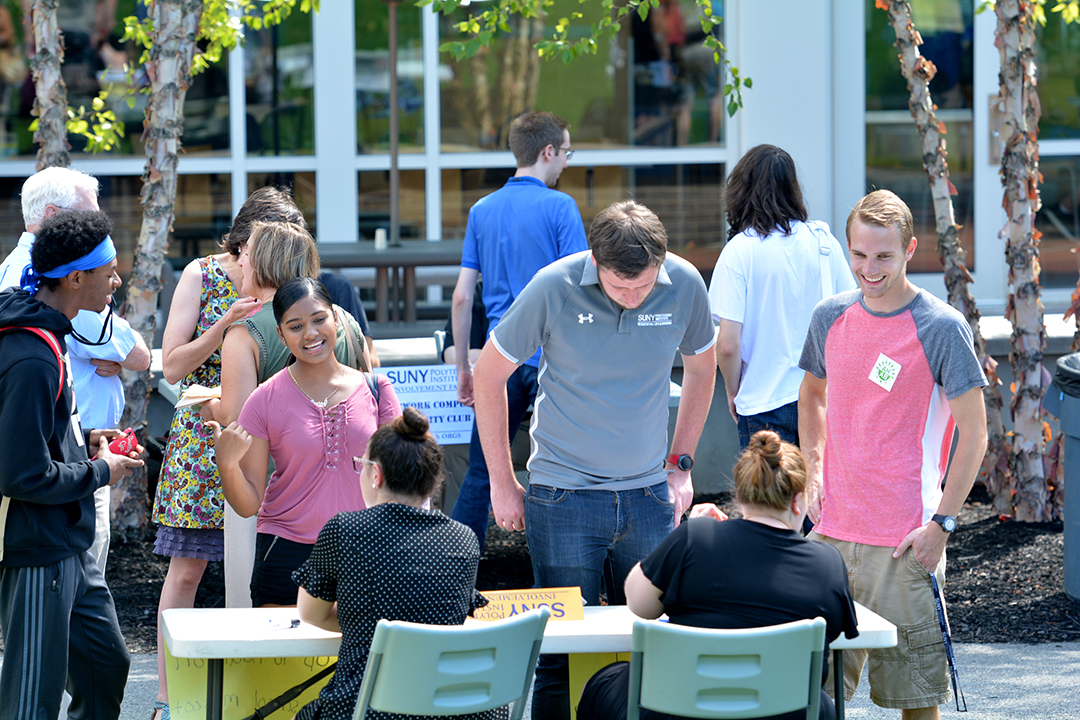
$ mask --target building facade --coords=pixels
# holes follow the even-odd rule
[[[462,238],[469,206],[511,176],[515,162],[505,146],[508,123],[525,108],[551,110],[570,120],[574,157],[558,186],[577,200],[586,224],[609,203],[631,196],[655,209],[670,232],[672,249],[691,260],[708,278],[725,238],[722,188],[726,169],[755,144],[768,142],[786,148],[797,161],[811,216],[829,222],[839,236],[850,208],[869,188],[890,187],[907,200],[916,215],[921,243],[912,271],[917,283],[942,296],[932,208],[887,17],[871,0],[732,0],[713,3],[729,62],[754,83],[733,119],[724,112],[723,76],[706,49],[694,0],[665,0],[647,22],[636,21],[571,65],[537,60],[528,45],[573,11],[599,12],[599,5],[560,0],[547,20],[518,20],[509,33],[468,61],[438,51],[440,43],[457,36],[452,23],[485,4],[476,1],[448,18],[403,2],[398,11],[398,88],[402,237],[434,240]],[[267,183],[291,185],[320,243],[370,241],[377,227],[389,227],[388,9],[382,0],[334,0],[313,17],[296,14],[279,28],[249,33],[246,44],[196,80],[187,95],[181,189],[170,255],[178,260],[209,252],[249,192]],[[1008,293],[1003,241],[996,236],[1005,219],[989,106],[998,89],[993,12],[975,14],[972,0],[912,0],[916,25],[927,42],[922,50],[940,69],[932,89],[945,122],[958,221],[975,281],[973,289],[983,313],[1001,313]],[[1041,162],[1044,210],[1040,215],[1044,300],[1049,309],[1063,309],[1077,280],[1076,247],[1080,234],[1080,29],[1051,16],[1040,36]],[[131,81],[119,70],[135,51],[108,37],[136,7],[134,0],[120,0],[115,25],[94,15],[97,3],[61,1],[60,19],[68,41],[64,73],[72,105],[88,104],[99,89],[108,86],[129,135],[120,149],[107,155],[82,154],[73,138],[73,165],[103,179],[102,206],[114,217],[122,257],[130,258],[142,216],[138,198],[144,164],[139,136],[145,99],[138,94],[139,74]],[[17,59],[26,46],[19,3],[3,1],[0,5],[0,210],[9,230],[2,239],[5,253],[19,237],[18,188],[34,168],[26,68]],[[425,299],[444,308],[445,287],[433,279]],[[5,42],[5,12],[14,38]]]

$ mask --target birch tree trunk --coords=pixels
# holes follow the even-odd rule
[[[154,338],[161,269],[173,220],[177,186],[177,163],[183,124],[183,103],[191,78],[192,63],[196,50],[196,37],[203,8],[203,0],[157,0],[149,7],[154,28],[150,59],[152,89],[143,134],[146,158],[141,195],[143,219],[125,303],[125,318],[145,338]],[[114,530],[124,537],[142,535],[147,528],[146,471],[142,468],[114,486]],[[145,415],[151,389],[149,372],[133,373],[125,371],[123,375],[126,405],[121,427],[134,420],[145,427]]]
[[[30,20],[33,32],[35,50],[30,66],[35,87],[33,114],[38,117],[38,127],[33,140],[39,144],[36,171],[49,167],[67,167],[71,164],[66,130],[67,108],[66,85],[61,74],[61,66],[64,56],[62,35],[59,29],[56,17],[57,0],[33,0],[30,7]]]
[[[983,391],[987,422],[988,444],[982,467],[982,478],[994,500],[995,510],[1000,514],[1012,512],[1012,484],[1009,460],[1010,450],[1001,415],[1003,404],[996,372],[996,362],[987,354],[985,341],[981,334],[979,323],[981,315],[969,287],[973,279],[966,267],[966,252],[959,243],[952,198],[956,191],[949,178],[944,124],[937,119],[928,84],[936,74],[936,67],[920,53],[918,46],[922,44],[922,39],[912,23],[910,3],[906,0],[877,0],[877,7],[886,10],[895,33],[901,71],[910,92],[909,107],[921,141],[923,162],[928,178],[934,206],[939,255],[944,269],[944,277],[949,303],[964,315],[972,331],[976,354],[991,383]]]
[[[1006,316],[1013,324],[1010,359],[1015,379],[1011,408],[1015,425],[1012,440],[1011,465],[1016,482],[1013,500],[1016,519],[1023,521],[1043,521],[1051,519],[1050,487],[1044,455],[1044,424],[1042,418],[1042,401],[1044,389],[1043,353],[1045,336],[1039,279],[1039,233],[1034,227],[1035,214],[1040,206],[1038,187],[1038,123],[1041,112],[1036,88],[1035,31],[1032,3],[1015,0],[998,0],[995,5],[997,21],[994,40],[1000,55],[1000,90],[995,103],[1001,122],[1000,130],[1004,143],[1001,166],[1004,195],[1003,205],[1009,220],[998,235],[1007,239],[1006,258],[1009,269],[1010,294],[1006,305]]]

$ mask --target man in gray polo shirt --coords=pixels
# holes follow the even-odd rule
[[[659,544],[692,501],[691,461],[712,400],[716,370],[712,349],[716,340],[706,288],[699,272],[685,260],[667,253],[667,234],[654,212],[631,200],[610,205],[591,223],[588,251],[558,260],[537,273],[503,316],[475,365],[474,390],[478,429],[490,474],[492,505],[498,525],[511,530],[526,529],[537,587],[579,586],[587,604],[598,605],[603,580],[609,604],[624,603],[623,583],[631,567]],[[531,429],[530,481],[527,494],[514,477],[508,440],[506,380],[540,346],[543,350]],[[539,717],[569,717],[564,669],[555,657],[545,656],[538,667],[532,712]],[[675,351],[683,355],[684,386],[670,451],[667,442],[669,379]]]

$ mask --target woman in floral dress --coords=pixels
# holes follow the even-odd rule
[[[191,607],[208,561],[221,561],[224,555],[223,526],[224,499],[216,463],[212,430],[203,424],[199,405],[175,411],[156,495],[152,519],[159,525],[154,551],[171,559],[160,597],[158,611],[158,654],[159,688],[152,720],[169,720],[164,648],[159,613],[168,608]],[[264,218],[268,210],[264,188],[251,194],[221,242],[223,252],[192,261],[185,269],[175,291],[162,343],[164,376],[170,383],[180,381],[181,392],[196,383],[210,388],[220,385],[221,363],[220,348],[225,329],[262,306],[254,297],[239,297],[240,275],[238,260],[254,222]]]

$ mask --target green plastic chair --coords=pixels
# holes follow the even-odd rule
[[[369,708],[379,711],[420,716],[445,716],[475,713],[515,703],[510,720],[521,720],[550,610],[543,607],[508,619],[458,626],[436,626],[397,621],[380,620],[375,630],[353,720],[363,720]]]
[[[823,654],[826,622],[821,617],[768,627],[736,630],[703,629],[655,621],[637,620],[633,628],[627,720],[638,720],[641,707],[668,714],[698,718],[759,718],[806,708],[808,720],[817,720],[819,712]]]

